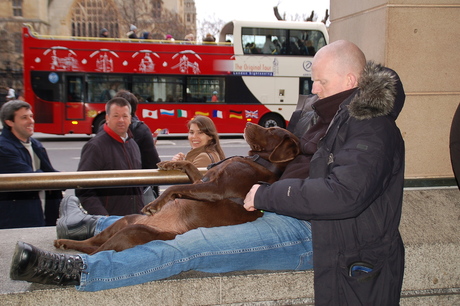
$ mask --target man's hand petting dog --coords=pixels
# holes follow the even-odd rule
[[[254,184],[256,185],[253,185],[249,192],[247,194],[244,200],[244,208],[248,211],[255,211],[256,209],[254,206],[254,201],[255,195],[257,191],[260,186],[259,184]]]

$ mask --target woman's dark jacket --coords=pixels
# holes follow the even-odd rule
[[[129,138],[125,142],[105,124],[104,128],[97,133],[96,136],[86,143],[82,149],[80,163],[79,161],[78,171],[128,170],[135,169],[141,169],[141,158],[139,148],[132,137],[132,133],[128,131]],[[142,198],[142,188],[138,187],[127,186],[120,188],[82,189],[76,189],[75,193],[89,214],[100,215],[117,215],[121,216],[139,213],[144,205]]]
[[[158,153],[155,146],[151,130],[144,122],[139,120],[137,116],[132,116],[132,122],[129,127],[133,135],[134,140],[138,145],[140,150],[142,166],[142,169],[158,169],[157,164],[161,161]]]
[[[401,215],[404,177],[404,142],[395,121],[403,106],[405,97],[401,82],[394,71],[369,62],[356,89],[341,104],[325,135],[318,144],[318,151],[311,157],[309,179],[283,179],[270,186],[262,185],[258,190],[255,200],[256,208],[279,213],[310,221],[312,226],[315,291],[315,304],[320,305],[398,305],[404,270],[404,246],[398,229]],[[356,262],[364,262],[371,265],[373,270],[358,276],[349,276],[349,267]]]
[[[161,161],[155,145],[152,133],[150,129],[144,122],[139,120],[138,116],[132,116],[132,122],[129,127],[135,141],[137,143],[140,150],[141,158],[142,169],[156,169],[158,168],[157,164]],[[154,193],[153,197],[159,196],[159,186],[151,186]],[[154,199],[152,198],[144,198],[145,205]]]
[[[52,191],[45,191],[45,215],[44,213],[38,191],[4,192],[0,192],[0,229],[12,228],[48,226],[54,226],[59,215],[59,205],[62,198],[62,192],[57,189]],[[29,152],[20,141],[8,128],[4,128],[0,137],[0,173],[34,173],[31,157]],[[30,137],[33,150],[40,161],[40,168],[34,172],[58,172],[52,166],[46,151],[42,144],[37,140]]]

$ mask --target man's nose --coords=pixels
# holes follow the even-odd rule
[[[315,83],[313,83],[311,92],[314,94],[317,94],[319,92],[317,84],[316,86]]]

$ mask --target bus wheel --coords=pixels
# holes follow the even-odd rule
[[[97,133],[102,125],[106,122],[105,117],[106,116],[102,114],[95,118],[95,120],[93,122],[93,128],[92,130],[93,134],[97,134]]]
[[[278,127],[285,128],[285,121],[280,115],[272,113],[270,113],[265,115],[260,119],[259,124],[260,125],[266,128],[273,127]]]

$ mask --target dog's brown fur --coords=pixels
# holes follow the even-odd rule
[[[154,201],[144,207],[143,211],[147,215],[131,215],[123,217],[99,234],[84,241],[77,241],[65,239],[54,240],[54,244],[56,248],[73,249],[90,254],[106,250],[112,250],[119,251],[154,240],[171,240],[177,235],[199,227],[213,227],[238,224],[253,221],[263,215],[260,211],[248,212],[240,204],[253,184],[262,181],[271,183],[279,179],[278,175],[247,157],[233,157],[218,164],[202,175],[199,170],[190,163],[185,161],[171,162],[162,162],[158,164],[161,170],[170,170],[177,169],[185,172],[194,184],[171,186]],[[286,130],[278,128],[263,128],[257,125],[248,123],[245,130],[245,138],[250,147],[249,156],[257,155],[273,164],[278,170],[283,171],[289,161],[293,159],[300,153],[299,142],[296,136]]]

